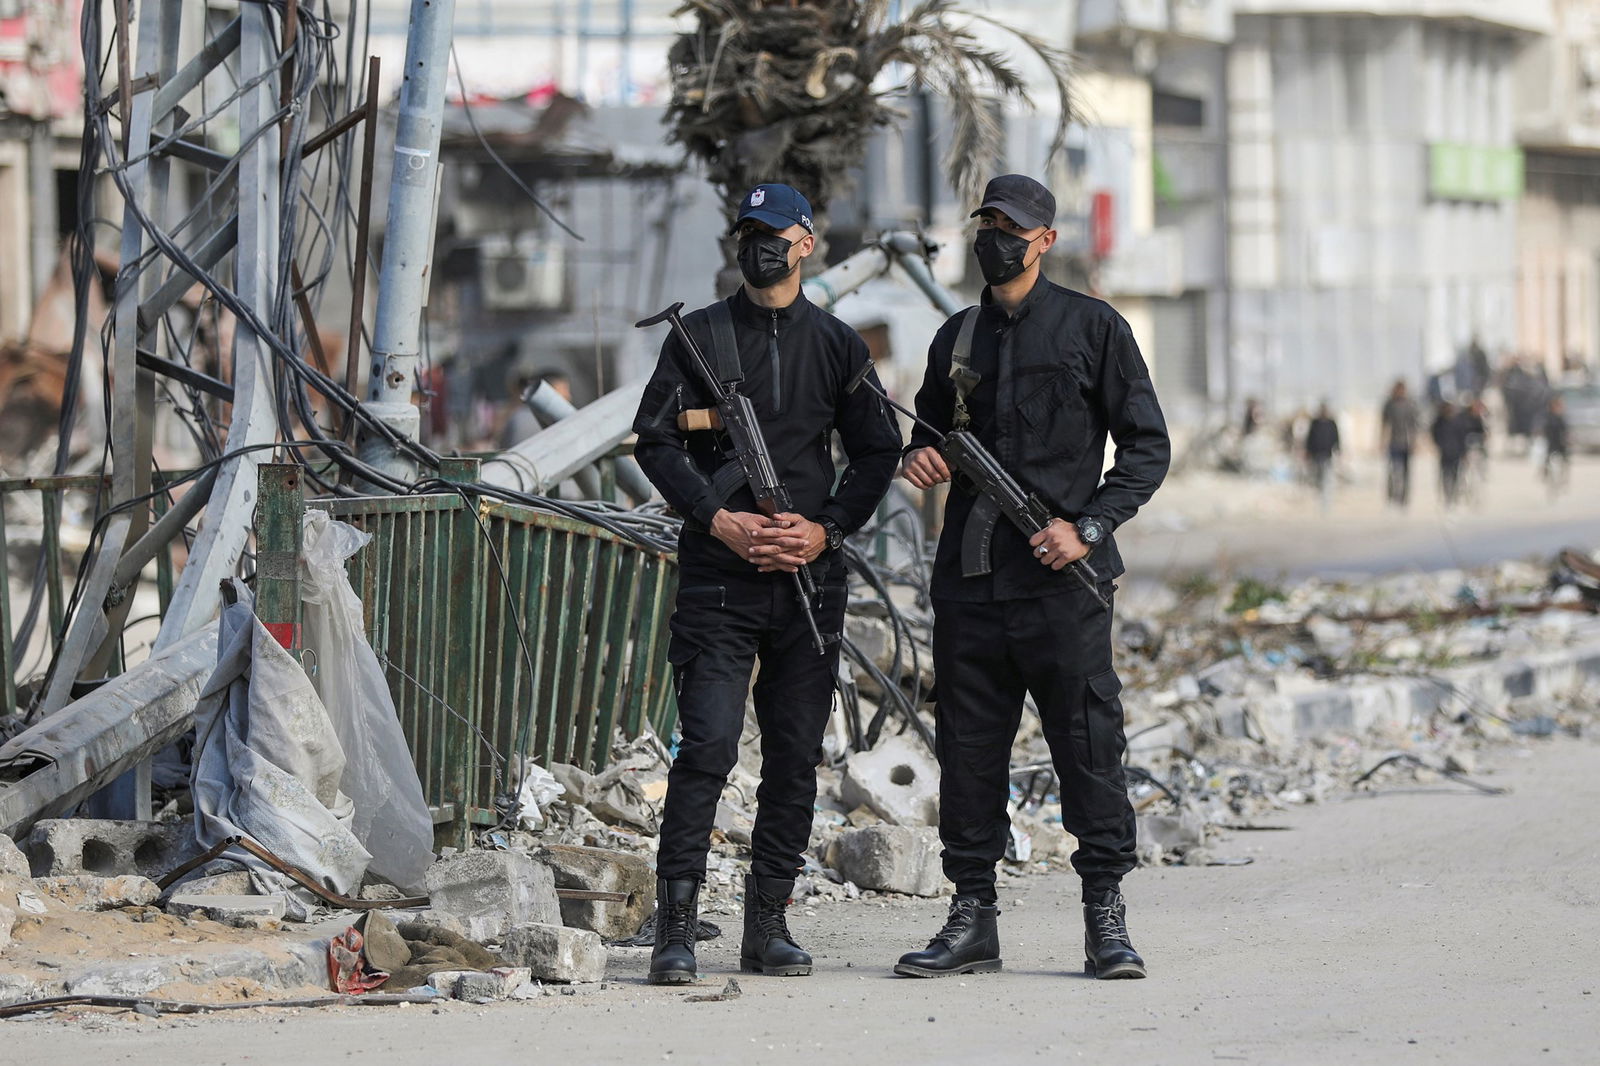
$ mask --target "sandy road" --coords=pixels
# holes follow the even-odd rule
[[[797,932],[818,953],[819,973],[810,979],[742,978],[743,996],[727,1003],[690,1003],[686,992],[645,986],[643,952],[616,953],[607,990],[500,1006],[351,1010],[152,1021],[128,1015],[0,1023],[0,1062],[26,1064],[380,1063],[385,1064],[810,1062],[857,1066],[881,1063],[1078,1061],[1114,1063],[1595,1063],[1600,1046],[1600,742],[1563,739],[1494,753],[1480,774],[1515,791],[1490,798],[1449,786],[1365,796],[1282,816],[1290,832],[1237,833],[1214,849],[1219,856],[1250,855],[1253,866],[1139,871],[1129,882],[1133,930],[1153,969],[1147,981],[1098,983],[1081,977],[1075,879],[1062,874],[1022,880],[1004,903],[1005,974],[925,982],[888,977],[887,963],[926,937],[943,913],[939,902],[839,904],[796,917]],[[732,938],[705,951],[703,993],[717,991],[737,964]]]

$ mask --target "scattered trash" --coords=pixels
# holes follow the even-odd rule
[[[545,826],[544,807],[564,794],[565,788],[550,772],[537,764],[530,758],[525,761],[518,786],[518,801],[519,823],[526,830],[537,831]]]

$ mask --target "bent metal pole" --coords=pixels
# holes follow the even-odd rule
[[[373,338],[367,411],[408,438],[417,439],[421,415],[411,401],[419,363],[422,313],[432,252],[438,157],[452,35],[455,0],[412,0],[391,178]],[[363,439],[359,450],[364,461],[408,483],[416,477],[415,464],[378,437]]]

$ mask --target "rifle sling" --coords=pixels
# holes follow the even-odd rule
[[[971,354],[973,339],[981,307],[976,305],[966,310],[952,350],[949,376],[953,384],[955,392],[954,414],[952,428],[957,431],[966,430],[970,424],[970,417],[966,402],[969,395],[981,380],[981,376],[971,369]]]

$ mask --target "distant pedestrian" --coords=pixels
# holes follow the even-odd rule
[[[1506,369],[1501,382],[1502,401],[1507,415],[1507,454],[1527,454],[1535,428],[1540,400],[1538,382],[1525,366],[1522,359],[1518,358]]]
[[[1241,437],[1248,438],[1263,425],[1264,418],[1263,408],[1260,400],[1254,397],[1249,397],[1245,402],[1241,428]]]
[[[1487,408],[1483,401],[1474,396],[1467,396],[1457,416],[1465,444],[1465,452],[1462,467],[1460,489],[1463,501],[1469,504],[1476,502],[1481,488],[1488,480],[1488,417]]]
[[[1381,443],[1387,457],[1387,498],[1390,503],[1403,508],[1408,505],[1410,481],[1410,461],[1420,423],[1420,415],[1416,403],[1410,398],[1406,382],[1397,379],[1381,412]]]
[[[1559,393],[1550,397],[1541,426],[1545,452],[1543,466],[1543,477],[1552,496],[1556,495],[1565,487],[1569,466],[1569,428],[1565,413],[1564,398]]]
[[[1465,434],[1459,411],[1455,405],[1447,401],[1439,405],[1431,427],[1431,435],[1439,455],[1440,484],[1441,496],[1446,507],[1453,507],[1459,499],[1460,474],[1467,447]]]
[[[1340,448],[1339,427],[1331,414],[1327,402],[1322,402],[1308,426],[1304,441],[1304,450],[1312,485],[1318,493],[1323,511],[1328,511],[1331,492],[1331,469],[1334,457]]]

